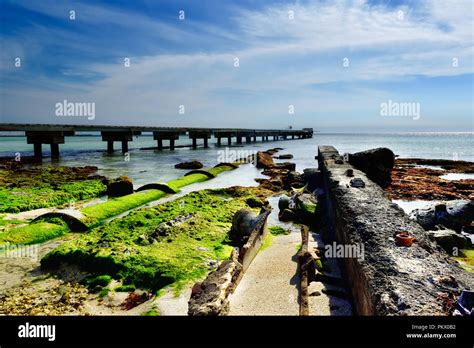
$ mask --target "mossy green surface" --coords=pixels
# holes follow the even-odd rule
[[[114,289],[115,292],[132,292],[136,290],[136,289],[135,285],[131,284],[127,285],[123,285],[119,286]]]
[[[127,211],[138,207],[152,201],[157,200],[167,195],[165,192],[156,189],[152,189],[141,192],[137,192],[126,196],[107,200],[109,201],[89,207],[87,207],[81,211],[86,216],[85,223],[90,226],[94,226],[101,221]],[[209,179],[205,174],[193,174],[188,176],[184,176],[180,178],[172,180],[166,184],[174,190],[178,192],[180,188],[191,184],[205,181]],[[221,172],[234,169],[233,167],[227,166],[220,166],[222,167],[212,168],[207,171],[217,176]]]
[[[91,206],[85,208],[81,211],[85,217],[84,221],[88,226],[93,226],[103,220],[120,214],[134,208],[138,207],[154,200],[158,200],[166,195],[166,193],[160,190],[153,189],[135,193],[121,197],[110,199],[106,202]]]
[[[141,314],[141,316],[158,316],[160,315],[159,311],[155,308],[151,308],[151,309]]]
[[[70,231],[66,224],[62,222],[57,223],[42,221],[39,222],[30,224],[25,226],[21,226],[10,229],[8,231],[0,233],[0,244],[8,243],[13,244],[34,244],[43,242],[63,235]]]
[[[108,287],[106,287],[102,289],[99,293],[98,298],[101,299],[105,298],[108,294],[110,292],[110,288]]]
[[[273,236],[270,232],[269,234],[267,234],[259,250],[260,251],[262,251],[266,249],[272,244],[273,240]]]
[[[286,235],[290,234],[290,232],[289,230],[284,228],[280,226],[271,226],[268,228],[271,234],[275,236],[282,235]]]
[[[110,283],[112,279],[110,275],[98,275],[100,276],[90,277],[86,278],[85,281],[86,285],[89,287],[95,288],[97,286],[105,287],[106,286]]]
[[[81,212],[85,216],[82,220],[88,227],[94,227],[102,223],[107,219],[118,215],[127,211],[141,206],[147,203],[162,198],[168,194],[160,190],[151,189],[121,197],[110,199],[106,202],[84,208]],[[46,223],[44,224],[38,223],[12,228],[5,232],[0,232],[0,243],[27,244],[33,244],[43,242],[60,236],[69,231],[69,230],[60,219],[52,224]],[[173,180],[168,183],[171,187],[177,190],[181,187],[194,183],[204,181],[209,179],[206,175],[200,174],[193,174],[188,176]],[[75,190],[83,190],[82,194],[86,196],[93,193],[88,192],[84,187],[87,181],[80,182],[64,183],[58,186],[63,189],[75,187]],[[208,169],[212,174],[216,175],[224,171],[235,169],[227,165],[215,168]],[[105,187],[101,182],[91,181],[95,185],[102,185]],[[61,196],[61,191],[54,191],[56,195]],[[58,198],[57,203],[63,202],[63,198]],[[44,170],[48,173],[48,168]],[[58,172],[64,172],[64,169]]]
[[[263,194],[259,188],[232,188],[219,190],[207,190],[191,193],[174,201],[153,207],[139,209],[122,218],[91,230],[73,241],[67,242],[45,256],[42,261],[43,267],[56,267],[62,262],[74,264],[88,272],[97,274],[104,273],[122,281],[124,285],[131,284],[141,288],[156,290],[171,284],[178,290],[189,281],[204,277],[209,271],[208,263],[213,260],[222,260],[229,257],[232,247],[226,243],[233,216],[238,209],[247,208],[246,198],[258,194]],[[162,223],[168,222],[168,227]]]
[[[469,272],[474,273],[474,249],[460,249],[459,252],[459,256],[453,258],[459,262],[462,268]]]
[[[11,225],[25,224],[25,221],[14,219],[5,219],[5,214],[1,214],[0,217],[0,227],[3,227]]]
[[[96,168],[90,167],[77,168],[61,167],[41,167],[43,168],[19,169],[2,169],[0,176],[0,212],[16,213],[36,209],[63,205],[73,201],[78,201],[98,197],[105,194],[106,187],[102,182],[100,178],[94,179],[89,179],[88,175],[95,172]]]

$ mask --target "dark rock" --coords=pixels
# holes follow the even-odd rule
[[[242,247],[247,241],[255,225],[257,218],[254,213],[250,211],[245,209],[241,209],[235,213],[234,217],[233,217],[231,229],[229,235],[230,241],[233,246]]]
[[[290,197],[286,196],[287,195],[282,195],[279,200],[278,205],[280,211],[282,211],[286,209],[288,209],[290,202]]]
[[[316,198],[312,194],[304,193],[295,195],[292,199],[295,203],[294,211],[299,221],[300,221],[310,226],[314,222],[317,206]]]
[[[281,159],[292,159],[294,156],[291,154],[284,154],[282,155],[277,156],[274,158]]]
[[[295,163],[285,162],[283,163],[279,163],[272,165],[275,167],[273,168],[281,169],[285,169],[291,171],[295,171],[296,169],[296,165]]]
[[[294,171],[291,171],[287,173],[287,174],[283,179],[284,189],[289,190],[292,188],[299,188],[303,187],[306,183],[304,178],[303,175],[299,173]]]
[[[357,177],[350,180],[350,184],[352,187],[361,188],[365,187],[365,183],[361,178]]]
[[[347,155],[350,164],[367,174],[368,178],[376,183],[383,188],[385,188],[389,186],[391,182],[391,171],[395,162],[395,155],[389,148],[378,148]]]
[[[288,209],[284,209],[283,211],[280,211],[278,216],[280,221],[286,222],[293,221],[296,219],[296,215],[292,210]]]
[[[265,204],[260,199],[253,197],[249,197],[251,198],[247,198],[246,201],[247,205],[252,208],[258,208],[263,206]]]
[[[431,205],[423,208],[413,210],[410,214],[410,218],[416,221],[426,230],[433,230],[437,225],[441,225],[459,232],[462,230],[463,226],[469,226],[474,219],[474,202],[467,200],[456,200],[452,201],[449,201],[444,204]]]
[[[308,168],[303,170],[303,177],[307,183],[308,185],[308,190],[313,191],[317,188],[322,186],[322,175],[318,168]]]
[[[256,162],[256,167],[260,169],[265,169],[273,167],[274,163],[273,160],[272,155],[267,152],[263,152],[259,151],[256,156],[257,157]]]
[[[201,162],[197,161],[191,161],[187,162],[183,162],[175,165],[175,168],[180,169],[199,169],[203,168],[203,164]]]
[[[454,248],[461,249],[468,245],[469,241],[466,237],[452,230],[444,229],[446,230],[428,231],[427,233],[430,238],[431,239],[437,242],[437,244],[441,246],[444,250],[450,254],[453,254]]]
[[[111,197],[119,197],[134,193],[132,180],[128,177],[126,176],[122,176],[120,177],[115,179],[108,182],[107,185],[107,195]]]

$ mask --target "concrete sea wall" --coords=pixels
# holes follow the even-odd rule
[[[429,239],[423,228],[407,216],[398,206],[387,199],[382,189],[363,173],[347,163],[333,146],[320,146],[318,153],[319,168],[322,172],[324,189],[320,198],[324,203],[327,221],[337,243],[363,246],[364,258],[342,258],[347,284],[351,291],[355,312],[360,315],[445,315],[447,302],[459,294],[462,289],[474,289],[474,276],[464,270],[439,247]],[[395,234],[405,231],[417,241],[410,246],[398,246],[395,240]]]

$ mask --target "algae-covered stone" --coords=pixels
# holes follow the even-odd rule
[[[255,197],[249,197],[246,201],[246,203],[250,206],[248,207],[255,208],[259,208],[263,206],[265,204],[261,200]]]
[[[115,179],[107,183],[107,194],[111,197],[119,197],[134,193],[133,192],[133,183],[131,179],[129,177],[125,176],[121,176],[121,177]]]

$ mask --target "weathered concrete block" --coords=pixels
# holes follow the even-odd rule
[[[381,188],[373,182],[362,172],[354,168],[350,164],[340,161],[340,156],[334,147],[321,146],[318,151],[319,167],[323,174],[326,195],[324,203],[326,210],[330,229],[335,235],[337,242],[343,244],[363,244],[364,258],[342,258],[345,268],[347,283],[351,291],[356,313],[360,315],[441,315],[446,314],[440,294],[446,292],[446,287],[443,283],[442,278],[450,275],[456,279],[456,286],[449,291],[460,294],[461,289],[474,289],[474,277],[463,269],[429,238],[421,226],[412,220],[399,208],[385,197]],[[394,239],[394,234],[402,231],[407,231],[416,238],[416,243],[409,247],[397,246]],[[350,182],[351,178],[346,175],[347,169],[352,169],[354,176],[362,178],[365,183],[365,187],[351,187]]]
[[[238,252],[233,252],[231,259],[227,260],[220,264],[217,270],[213,272],[201,283],[196,283],[193,287],[191,297],[188,303],[188,315],[193,316],[207,316],[226,315],[229,310],[228,296],[234,291],[240,279],[242,268],[241,264],[237,260],[238,256]]]

